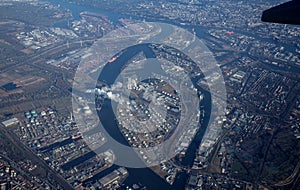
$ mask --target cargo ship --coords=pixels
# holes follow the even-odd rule
[[[116,56],[114,57],[108,61],[108,63],[112,63],[118,59],[118,56]]]

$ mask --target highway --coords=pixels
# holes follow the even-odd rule
[[[28,155],[28,157],[31,161],[37,165],[37,167],[42,168],[47,174],[47,179],[52,186],[58,186],[55,184],[59,184],[63,189],[68,190],[72,190],[73,188],[63,177],[56,173],[53,169],[49,167],[47,163],[36,155],[35,153],[19,140],[19,138],[10,130],[1,125],[0,128],[0,130],[7,139],[10,140],[13,145],[18,148],[24,151],[24,155]]]

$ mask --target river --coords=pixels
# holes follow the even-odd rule
[[[148,168],[134,169],[136,168],[126,168],[130,174],[123,184],[127,185],[131,185],[140,183],[146,186],[148,188],[146,189],[155,190],[161,189],[166,190],[179,190],[184,189],[185,183],[187,179],[187,174],[184,172],[178,174],[172,187],[150,169]],[[206,114],[204,120],[203,118],[202,126],[196,135],[189,148],[186,154],[187,156],[183,160],[181,164],[187,166],[192,166],[195,156],[196,150],[199,146],[205,132],[206,128],[210,115],[210,94],[206,92],[199,88],[198,90],[204,92],[204,98],[202,106],[204,105]],[[76,20],[80,19],[80,12],[86,11],[98,13],[107,16],[110,20],[116,24],[118,24],[118,18],[129,18],[129,16],[122,15],[103,10],[96,9],[89,7],[61,1],[57,0],[47,0],[50,2],[55,4],[59,4],[60,6],[71,10],[75,21]],[[128,143],[117,127],[110,127],[113,126],[117,126],[114,114],[110,105],[110,101],[106,101],[101,110],[98,116],[106,119],[101,122],[111,136],[115,139],[123,144],[128,145]],[[105,69],[109,70],[109,72],[102,72],[101,78],[105,80],[108,84],[112,84],[121,71],[120,68],[109,66]],[[71,167],[78,164],[94,155],[95,154],[89,153],[89,154],[73,161],[66,166],[66,168]],[[132,55],[136,54],[136,50],[130,52],[119,57],[117,61],[120,63],[125,63]],[[97,175],[92,178],[93,181],[99,179],[118,167],[114,164],[112,167]],[[55,25],[56,27],[60,27],[64,28],[68,27],[67,22],[63,22]],[[151,53],[144,49],[145,54],[148,54],[147,58],[152,58]],[[185,25],[185,28],[192,28],[190,27]],[[195,85],[196,81],[192,81]]]

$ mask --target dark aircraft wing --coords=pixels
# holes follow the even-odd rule
[[[295,24],[300,25],[300,0],[294,0],[282,4],[264,11],[262,15],[262,16],[261,20],[265,22],[279,23],[286,24]]]

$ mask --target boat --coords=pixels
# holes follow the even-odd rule
[[[72,138],[72,140],[75,140],[83,137],[82,136],[81,134],[76,134],[78,135],[73,135]]]
[[[116,56],[114,57],[107,62],[111,63],[117,60],[118,58],[118,56]]]

